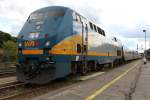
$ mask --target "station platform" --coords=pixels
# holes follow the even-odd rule
[[[150,100],[150,75],[150,62],[147,62],[147,64],[144,64],[142,60],[137,60],[113,69],[109,71],[94,77],[93,77],[90,79],[79,82],[72,85],[57,89],[53,91],[49,91],[48,93],[32,98],[32,100]]]
[[[147,64],[144,64],[142,67],[140,75],[138,81],[136,85],[136,87],[135,91],[132,96],[132,100],[150,100],[150,61],[147,61]]]

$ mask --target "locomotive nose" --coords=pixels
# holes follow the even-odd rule
[[[32,60],[30,58],[36,59],[35,58],[40,62],[50,62],[52,58],[52,56],[51,51],[56,42],[57,35],[55,34],[50,34],[50,35],[47,33],[43,32],[43,33],[41,32],[38,38],[35,38],[27,40],[27,36],[25,39],[25,36],[22,40],[18,41],[18,54],[19,62],[24,62],[28,60]],[[35,33],[34,34],[35,36]]]
[[[50,40],[45,41],[39,40],[32,40],[30,41],[24,41],[19,43],[18,45],[20,45],[19,49],[18,47],[18,55],[19,59],[23,59],[22,60],[21,62],[30,61],[28,60],[36,59],[40,62],[45,62],[50,61],[51,57],[50,51],[51,49],[51,45]]]

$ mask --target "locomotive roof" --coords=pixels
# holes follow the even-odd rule
[[[69,9],[72,10],[70,8],[62,6],[47,6],[49,7],[45,7],[37,10],[31,13],[45,12],[52,11],[63,11],[64,12]]]

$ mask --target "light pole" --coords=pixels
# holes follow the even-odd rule
[[[138,52],[138,43],[137,45],[137,54]]]
[[[145,53],[144,52],[145,56],[146,58],[146,30],[144,28],[143,31],[145,34],[145,51],[144,49]]]

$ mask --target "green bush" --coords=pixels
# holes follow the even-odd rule
[[[8,33],[0,31],[0,48],[1,48],[4,42],[11,41],[16,42],[17,38],[12,36]]]
[[[6,41],[8,42],[4,42],[2,46],[3,50],[4,50],[3,61],[15,61],[17,57],[17,43],[12,41]]]

